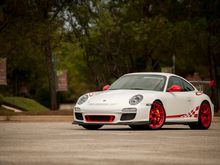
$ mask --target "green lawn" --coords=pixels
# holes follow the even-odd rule
[[[3,100],[3,104],[8,106],[16,108],[21,110],[25,112],[23,113],[16,113],[12,111],[6,109],[2,107],[0,109],[0,115],[6,115],[23,114],[36,114],[46,112],[48,111],[48,108],[47,108],[35,101],[31,99],[20,97],[4,97]]]
[[[5,109],[4,107],[0,106],[0,116],[4,116],[21,115],[73,115],[73,112],[69,110],[63,110],[51,111],[47,108],[35,101],[31,99],[20,97],[2,97],[1,99],[3,100],[3,104],[8,106],[16,108],[21,110],[24,112],[15,112],[11,110]]]
[[[33,100],[28,98],[18,97],[4,97],[4,104],[7,105],[20,109],[26,111],[47,111],[48,109],[42,105],[37,102]]]

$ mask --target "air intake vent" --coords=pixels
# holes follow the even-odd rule
[[[75,116],[77,120],[83,120],[83,117],[81,113],[75,113]]]
[[[115,118],[115,116],[111,115],[87,115],[85,116],[86,120],[86,121],[91,122],[113,122],[113,121]]]
[[[137,113],[125,113],[123,114],[122,115],[120,120],[122,121],[131,120],[133,120],[135,118],[136,114]]]

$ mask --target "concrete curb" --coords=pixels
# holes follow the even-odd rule
[[[23,122],[72,122],[73,120],[73,116],[48,116],[50,115],[46,116],[42,116],[38,115],[40,116],[0,116],[0,121],[6,121]]]

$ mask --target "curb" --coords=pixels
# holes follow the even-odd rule
[[[72,122],[73,120],[73,116],[0,116],[0,121],[6,121],[23,122]]]

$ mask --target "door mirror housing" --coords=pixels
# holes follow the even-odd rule
[[[110,85],[106,85],[101,89],[104,91],[109,89]]]
[[[166,90],[169,92],[181,92],[182,91],[182,87],[178,85],[172,85],[171,87]]]

